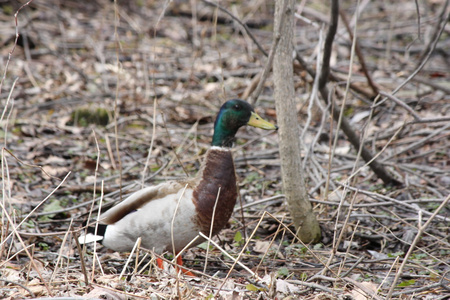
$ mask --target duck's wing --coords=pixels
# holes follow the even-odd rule
[[[154,200],[163,198],[171,194],[177,194],[181,189],[185,188],[186,184],[191,185],[187,182],[170,181],[155,186],[147,187],[136,192],[132,194],[124,200],[101,215],[99,219],[99,223],[110,225],[116,223],[127,215],[137,210],[142,207],[149,202]]]

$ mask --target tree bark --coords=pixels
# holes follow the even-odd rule
[[[316,242],[320,239],[321,235],[320,227],[309,201],[302,168],[300,140],[300,132],[297,120],[294,85],[293,78],[293,49],[294,9],[294,0],[277,0],[275,10],[275,23],[274,30],[275,40],[279,38],[279,43],[275,53],[273,66],[277,117],[277,122],[279,126],[279,145],[283,186],[289,208],[299,239],[305,243]]]

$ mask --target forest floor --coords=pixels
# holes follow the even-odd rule
[[[229,98],[249,98],[268,59],[238,22],[204,1],[130,1],[115,8],[113,1],[33,1],[23,7],[14,19],[20,4],[14,1],[0,2],[1,99],[2,179],[0,268],[0,299],[17,299],[45,297],[121,299],[384,299],[390,294],[393,299],[450,299],[450,26],[443,21],[449,16],[448,1],[399,1],[362,1],[357,20],[355,1],[340,2],[351,28],[357,23],[358,44],[365,60],[365,68],[352,50],[352,40],[341,19],[332,52],[330,90],[334,91],[335,105],[343,108],[343,114],[382,164],[402,185],[390,187],[378,179],[331,120],[325,104],[314,91],[314,80],[296,61],[294,79],[304,164],[310,199],[322,228],[322,241],[308,246],[294,238],[292,223],[282,189],[277,133],[246,127],[238,132],[234,153],[241,197],[228,226],[214,240],[218,246],[204,244],[184,252],[185,267],[196,271],[196,278],[177,274],[171,264],[171,253],[164,256],[168,263],[164,271],[156,267],[154,254],[142,248],[137,254],[111,252],[99,244],[79,249],[75,240],[83,222],[142,186],[194,175],[211,140],[214,118],[221,104]],[[295,38],[297,52],[314,70],[329,20],[329,5],[304,0],[297,4]],[[272,42],[274,1],[226,1],[219,4],[244,23],[264,50],[269,52]],[[260,115],[275,124],[277,119],[272,79],[270,75],[254,108]],[[372,87],[367,83],[364,67],[374,82]],[[378,90],[386,96],[376,98]],[[21,34],[15,45],[16,31]]]

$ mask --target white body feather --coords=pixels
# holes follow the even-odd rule
[[[131,251],[138,238],[142,239],[141,246],[159,253],[166,251],[175,252],[180,251],[197,236],[199,229],[192,218],[195,214],[195,206],[192,200],[193,189],[189,187],[185,188],[181,186],[183,188],[174,188],[177,192],[168,194],[161,198],[157,199],[152,199],[135,211],[131,212],[113,224],[107,225],[104,237],[88,234],[79,238],[81,243],[87,243],[102,240],[103,245],[115,251]],[[171,185],[175,187],[179,187],[180,183],[174,182],[167,182],[154,186],[145,188],[134,193],[122,202],[112,208],[100,216],[100,223],[131,203],[145,198],[156,190],[165,187],[172,189]],[[192,245],[194,246],[200,242],[200,240]],[[173,248],[172,239],[175,243]]]
[[[133,247],[138,237],[142,238],[141,246],[159,253],[166,251],[173,252],[172,245],[172,240],[175,241],[175,253],[179,251],[195,237],[192,233],[199,233],[192,220],[185,217],[195,216],[195,207],[191,200],[193,191],[189,188],[180,190],[177,194],[171,194],[159,199],[152,200],[144,206],[136,211],[129,214],[114,224],[107,227],[102,244],[111,249],[118,251],[130,251]],[[155,187],[149,187],[136,193],[140,193]],[[175,211],[177,213],[174,220]]]

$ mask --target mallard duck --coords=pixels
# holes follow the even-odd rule
[[[87,229],[88,234],[79,238],[80,243],[99,241],[106,247],[116,251],[131,251],[137,239],[141,236],[141,246],[159,253],[167,251],[177,253],[187,246],[191,247],[200,244],[203,239],[198,239],[192,243],[200,231],[207,236],[216,234],[225,227],[233,211],[238,195],[235,170],[231,149],[236,133],[241,126],[248,125],[268,130],[274,130],[278,127],[261,118],[247,102],[235,98],[223,104],[214,123],[214,134],[212,140],[212,146],[207,150],[205,158],[196,177],[191,179],[166,182],[139,190],[100,216],[97,225]],[[176,261],[181,265],[181,259]],[[162,265],[160,260],[157,265]]]

